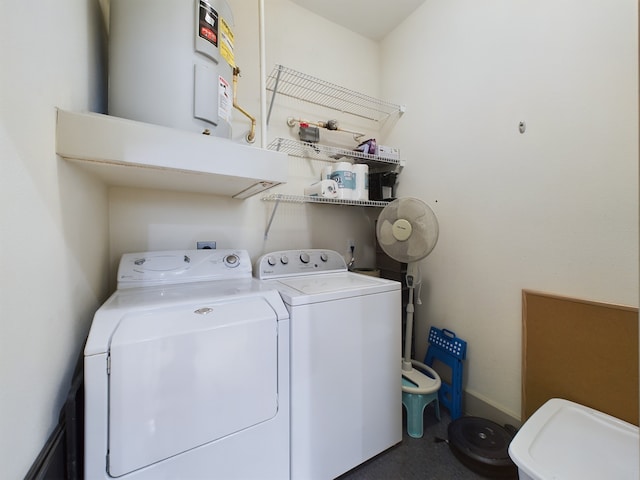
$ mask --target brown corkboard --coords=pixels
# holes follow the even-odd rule
[[[579,403],[637,425],[639,416],[638,308],[594,302],[523,290],[522,306],[523,311],[522,420],[523,422],[550,398],[559,397]]]

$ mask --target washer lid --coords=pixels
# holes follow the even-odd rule
[[[300,305],[380,293],[395,290],[400,290],[401,284],[395,281],[348,272],[340,273],[294,277],[285,278],[275,281],[278,285],[277,288],[286,304],[293,305]]]

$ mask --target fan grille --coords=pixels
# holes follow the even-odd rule
[[[396,260],[403,263],[409,263],[418,261],[426,257],[434,248],[438,240],[439,228],[438,222],[434,212],[427,204],[420,200],[412,197],[405,197],[397,199],[385,206],[378,218],[376,233],[380,246],[387,255]],[[410,232],[407,238],[406,222],[410,223]],[[400,235],[397,229],[403,229]]]

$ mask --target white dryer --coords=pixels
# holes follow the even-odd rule
[[[277,288],[290,314],[291,349],[291,479],[296,480],[324,480],[333,479],[401,441],[402,431],[401,378],[399,371],[401,356],[401,283],[393,281],[349,272],[342,256],[334,250],[281,251],[263,255],[257,262],[253,272],[267,288]]]
[[[124,479],[289,479],[289,315],[277,291],[267,289],[252,277],[250,257],[245,250],[199,250],[194,251],[149,252],[123,255],[118,272],[118,289],[95,314],[84,352],[85,392],[85,476],[86,480],[119,478]]]

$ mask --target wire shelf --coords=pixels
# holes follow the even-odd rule
[[[362,94],[343,87],[291,69],[280,65],[276,65],[267,78],[266,88],[275,95],[280,94],[297,99],[376,122],[383,122],[392,115],[404,113],[405,107]]]
[[[372,167],[389,166],[403,166],[403,162],[399,159],[392,159],[350,150],[319,144],[315,144],[282,138],[276,138],[268,145],[267,149],[286,153],[290,155],[302,158],[309,158],[315,160],[333,162],[344,161],[344,157],[357,163],[361,163],[366,164]]]
[[[384,201],[364,200],[333,199],[329,198],[312,196],[281,194],[270,194],[262,197],[262,201],[270,201],[292,203],[316,203],[340,205],[345,205],[371,207],[385,207],[389,202]]]

